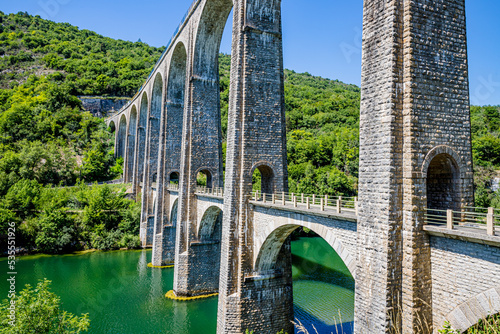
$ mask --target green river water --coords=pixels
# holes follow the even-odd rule
[[[173,269],[153,269],[146,267],[151,259],[151,251],[135,251],[97,252],[79,255],[48,256],[44,255],[18,258],[16,284],[19,291],[26,284],[36,285],[39,279],[47,278],[52,281],[52,290],[61,297],[63,309],[76,314],[89,313],[91,324],[90,333],[97,334],[171,333],[180,334],[200,334],[216,332],[217,298],[185,302],[179,302],[166,299],[163,295],[173,287]],[[340,258],[322,238],[301,238],[292,242],[294,288],[294,307],[295,317],[312,330],[313,323],[320,334],[327,333],[336,333],[335,324],[342,323],[338,328],[338,333],[352,333],[352,327],[354,303],[354,280]],[[5,275],[7,271],[7,261],[3,257],[0,261],[3,275],[0,291],[1,300],[6,298],[8,286]]]

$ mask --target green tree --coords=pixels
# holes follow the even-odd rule
[[[32,288],[29,284],[13,300],[15,303],[15,320],[10,319],[10,304],[9,300],[4,300],[0,305],[0,333],[19,334],[73,334],[87,332],[90,325],[90,322],[87,314],[76,316],[61,309],[61,302],[59,297],[50,291],[50,287],[51,281],[45,279],[37,284],[36,288]]]

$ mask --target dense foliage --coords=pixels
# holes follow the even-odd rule
[[[22,13],[6,15],[0,12],[0,109],[0,234],[5,234],[7,221],[18,222],[17,245],[47,253],[57,253],[86,248],[108,249],[137,246],[138,205],[124,198],[124,193],[108,187],[86,188],[80,184],[77,190],[51,189],[54,185],[62,186],[74,185],[79,179],[86,182],[103,181],[120,177],[123,161],[114,159],[114,135],[107,130],[104,121],[82,110],[78,94],[131,95],[145,79],[160,51],[141,43],[118,41],[66,24],[56,23]]]
[[[494,180],[500,176],[497,171],[500,169],[500,106],[483,106],[485,107],[471,106],[471,113],[472,152],[474,162],[475,192],[476,206],[483,207],[493,206],[500,209],[500,192],[493,190],[493,186]]]
[[[307,73],[300,74],[289,70],[285,70],[285,99],[287,138],[289,182],[290,192],[354,196],[357,192],[358,163],[359,149],[359,115],[360,89],[353,85],[348,85],[335,80],[331,80],[313,76]],[[226,55],[219,56],[221,100],[221,108],[223,137],[226,139],[229,89],[230,56]],[[255,181],[259,182],[260,175],[254,175]]]
[[[87,314],[76,316],[61,309],[61,304],[60,299],[57,295],[50,291],[50,281],[45,280],[39,282],[35,288],[28,285],[13,298],[15,312],[11,314],[11,300],[5,300],[0,304],[0,333],[19,334],[74,334],[86,332],[90,326],[90,322]]]
[[[96,249],[105,250],[123,248],[136,248],[140,246],[138,234],[140,213],[140,204],[126,198],[125,186],[96,185],[90,186],[80,183],[76,187],[56,188],[44,187],[35,180],[21,180],[13,186],[2,200],[0,212],[0,225],[2,231],[6,231],[8,222],[15,221],[17,226],[16,237],[16,246],[25,248],[29,251],[35,250],[45,253],[64,253],[77,250],[88,249]],[[2,248],[7,250],[5,240],[2,240]]]
[[[152,47],[140,42],[135,43],[107,38],[88,30],[81,30],[67,23],[57,23],[22,13],[6,15],[0,12],[0,88],[7,88],[23,81],[32,74],[43,75],[57,72],[61,81],[68,84],[69,92],[74,95],[99,95],[132,96],[142,84],[161,54],[162,49]]]

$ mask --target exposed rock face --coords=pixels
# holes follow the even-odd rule
[[[98,117],[105,117],[112,113],[117,112],[128,102],[128,99],[117,98],[113,98],[105,99],[97,97],[82,97],[78,98],[82,101],[82,106],[85,111],[89,111],[93,116]]]

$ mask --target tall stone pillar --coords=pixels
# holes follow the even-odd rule
[[[222,187],[222,142],[217,54],[213,57],[212,62],[207,65],[216,70],[209,76],[200,75],[193,59],[198,56],[196,45],[188,45],[187,50],[187,77],[182,138],[179,191],[178,221],[176,243],[174,278],[174,293],[179,296],[190,296],[211,293],[215,292],[217,284],[206,284],[203,275],[192,260],[198,247],[193,248],[192,244],[198,241],[197,221],[202,217],[197,217],[197,203],[195,194],[197,186],[197,176],[200,171],[207,176],[207,187]],[[195,43],[203,43],[199,34]]]
[[[364,20],[361,97],[358,244],[355,313],[355,333],[432,333],[432,291],[429,239],[423,230],[425,209],[458,209],[473,202],[466,42],[464,0],[450,0],[428,1],[398,1],[368,0],[364,4]]]
[[[473,173],[472,166],[466,29],[464,0],[442,0],[436,1],[404,1],[404,20],[405,30],[403,38],[404,57],[403,62],[403,188],[403,268],[402,319],[403,333],[432,333],[432,300],[431,257],[428,235],[423,231],[425,208],[458,211],[464,206],[473,206]]]
[[[359,186],[358,245],[355,297],[355,321],[354,328],[356,333],[397,333],[393,328],[400,328],[402,255],[402,168],[403,164],[402,147],[402,37],[403,32],[402,17],[402,1],[368,0],[364,2],[364,14],[361,95]]]
[[[263,177],[263,185],[267,192],[287,191],[287,171],[282,52],[281,1],[234,0],[233,34],[226,170],[225,179],[224,208],[221,255],[221,271],[219,287],[218,333],[243,333],[247,329],[256,333],[276,333],[283,329],[290,333],[294,331],[290,321],[293,317],[291,276],[286,269],[290,267],[290,256],[285,244],[280,266],[286,270],[278,274],[268,275],[253,272],[253,224],[249,209],[249,203],[252,187],[252,175],[255,168],[259,168]]]

